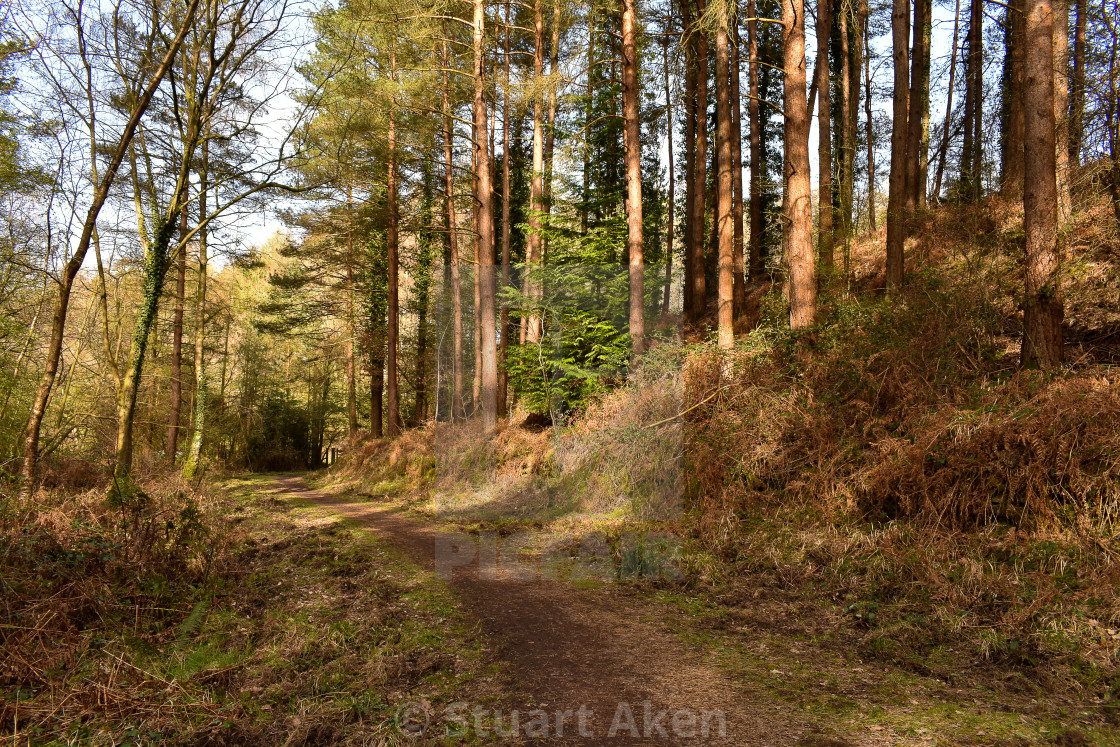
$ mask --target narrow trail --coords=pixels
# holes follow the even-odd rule
[[[468,613],[475,616],[511,678],[514,690],[512,707],[524,714],[537,707],[550,713],[549,736],[538,741],[551,744],[718,744],[759,746],[796,744],[807,728],[789,713],[779,713],[745,683],[735,682],[713,664],[704,661],[704,653],[688,647],[657,622],[655,606],[608,584],[593,590],[578,589],[568,584],[549,580],[522,581],[480,577],[477,559],[452,571],[450,583]],[[435,569],[436,529],[376,504],[359,504],[307,487],[298,475],[277,479],[278,492],[305,499],[340,516],[360,522],[389,543],[407,552],[422,568]],[[572,711],[559,735],[554,713]],[[577,714],[581,706],[588,711],[581,736]],[[726,720],[722,730],[719,714]]]

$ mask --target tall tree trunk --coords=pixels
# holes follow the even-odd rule
[[[831,124],[830,63],[829,49],[832,32],[832,15],[831,0],[821,0],[818,4],[816,33],[818,46],[816,72],[818,95],[818,160],[819,164],[818,183],[818,249],[822,272],[831,272],[834,261]]]
[[[453,129],[449,95],[450,86],[448,46],[446,40],[442,46],[442,53],[444,70],[442,91],[443,141],[445,165],[445,184],[446,218],[451,269],[453,341],[453,357],[452,364],[453,380],[452,419],[465,419],[464,397],[462,309],[460,259],[457,232],[457,218],[454,199],[453,145]]]
[[[716,172],[717,212],[713,230],[718,236],[718,249],[717,280],[718,294],[717,315],[718,345],[727,351],[734,346],[733,316],[734,303],[734,186],[731,143],[733,130],[731,109],[728,13],[722,12],[718,16],[715,37],[715,74],[717,123],[716,132]]]
[[[871,58],[869,12],[867,0],[860,0],[860,9],[861,25],[866,53],[864,65],[865,87],[865,109],[867,152],[868,206],[868,235],[870,236],[877,231],[876,208],[876,173],[874,152],[875,148],[874,126],[872,109],[873,97],[871,70]]]
[[[850,3],[841,3],[839,31],[841,68],[839,78],[840,111],[839,141],[837,145],[838,167],[838,201],[839,232],[842,245],[843,277],[848,278],[850,261],[851,205],[853,195],[852,178],[854,166],[854,153],[856,145],[854,141],[855,117],[858,112],[858,102],[853,107],[852,88],[852,53],[849,36],[849,18],[852,14]],[[854,90],[859,91],[858,80]]]
[[[906,186],[909,78],[908,77],[909,5],[907,0],[893,0],[892,33],[894,72],[894,92],[887,225],[886,266],[887,291],[894,292],[902,285],[904,276],[904,248],[906,237]]]
[[[983,38],[983,0],[970,0],[970,11],[969,32],[967,36],[965,122],[965,129],[960,170],[963,196],[968,200],[975,202],[981,198],[983,190],[982,179],[982,130],[983,122],[982,109],[983,83],[982,78],[983,56],[982,48]]]
[[[691,320],[693,313],[694,266],[690,247],[693,242],[695,213],[694,204],[698,194],[695,163],[696,155],[696,136],[698,117],[698,104],[696,96],[697,67],[696,42],[691,17],[691,0],[681,0],[680,4],[684,42],[685,126],[685,200],[684,213],[683,284],[682,289],[683,315],[686,320]]]
[[[1069,162],[1074,167],[1081,166],[1081,153],[1084,135],[1084,118],[1086,91],[1086,65],[1088,0],[1076,0],[1076,12],[1073,63],[1072,88],[1070,96],[1069,125]]]
[[[746,312],[747,301],[745,279],[743,190],[742,175],[742,120],[740,69],[740,38],[738,28],[738,16],[737,11],[732,17],[730,32],[730,107],[732,120],[731,125],[731,148],[733,191],[733,205],[732,212],[734,227],[733,282],[734,314],[739,317]]]
[[[930,0],[915,0],[913,31],[913,46],[910,64],[910,87],[906,121],[907,127],[906,145],[904,206],[908,215],[920,205],[925,191],[925,185],[922,179],[922,155],[924,108],[927,97],[924,83],[929,83],[924,74],[927,53],[925,30],[929,22],[930,10]]]
[[[544,74],[544,29],[542,0],[534,0],[533,7],[534,33],[534,79],[533,84],[536,89],[533,102],[533,135],[532,172],[530,188],[529,229],[524,288],[524,292],[532,301],[536,301],[538,281],[534,277],[534,266],[541,262],[542,248],[542,231],[541,218],[544,211],[544,99],[539,90]],[[528,315],[525,341],[534,345],[540,341],[542,332],[542,320],[537,310],[531,310]]]
[[[633,361],[644,351],[644,282],[642,194],[638,74],[637,27],[635,0],[620,0],[622,27],[622,100],[627,193],[626,208],[628,236],[629,290],[629,324]]]
[[[933,194],[935,201],[940,201],[943,178],[952,124],[952,111],[957,65],[957,56],[959,36],[960,16],[960,0],[955,0],[953,32],[950,57],[949,77],[945,117],[943,125],[941,141],[938,151],[938,163],[936,171]]]
[[[1054,92],[1055,120],[1056,124],[1056,162],[1058,206],[1058,219],[1062,224],[1070,218],[1071,208],[1068,137],[1069,129],[1068,109],[1069,101],[1068,66],[1069,58],[1069,0],[1053,0],[1054,26],[1053,24]]]
[[[698,29],[695,35],[696,47],[696,92],[697,106],[695,140],[696,144],[693,166],[694,192],[693,211],[689,224],[688,259],[691,266],[692,289],[691,294],[692,306],[688,319],[695,324],[703,317],[706,309],[706,281],[704,268],[705,198],[707,182],[707,143],[708,121],[707,111],[708,87],[708,46],[706,34]],[[697,16],[702,19],[704,12],[705,0],[697,0]]]
[[[391,101],[389,113],[387,179],[388,220],[387,235],[387,352],[386,356],[387,378],[386,405],[387,413],[386,434],[390,439],[400,435],[402,425],[400,410],[398,358],[399,348],[399,217],[396,144],[397,140],[395,102]],[[394,47],[390,53],[391,72],[390,76],[391,86],[396,78],[396,57]]]
[[[1024,87],[1025,23],[1023,12],[1025,0],[1010,0],[1006,12],[1004,78],[1002,165],[1003,169],[1001,191],[1007,195],[1019,195],[1022,191],[1025,171],[1024,152],[1025,128],[1023,91]]]
[[[596,47],[596,21],[594,4],[588,10],[588,28],[589,32],[588,45],[584,119],[585,125],[583,156],[581,204],[580,209],[581,236],[587,236],[589,223],[590,193],[590,163],[591,157],[590,134],[590,125],[593,119],[593,72],[597,62],[595,55]],[[682,4],[687,4],[690,0],[681,0]]]
[[[930,117],[930,86],[932,62],[932,0],[924,0],[925,10],[922,28],[923,40],[923,58],[921,68],[920,88],[921,96],[921,134],[919,144],[919,170],[917,182],[916,201],[921,208],[927,204],[927,195],[929,171]]]
[[[784,42],[784,91],[786,174],[786,241],[788,253],[790,316],[792,330],[810,328],[815,322],[817,285],[812,237],[812,206],[810,166],[808,144],[810,125],[810,116],[806,95],[804,0],[782,0]]]
[[[666,11],[666,24],[663,51],[664,75],[664,86],[666,105],[667,140],[668,154],[668,216],[665,255],[665,281],[661,311],[663,315],[669,313],[672,284],[672,263],[674,246],[675,216],[675,165],[673,149],[674,145],[674,126],[669,57],[668,53],[672,26],[671,5]]]
[[[554,0],[551,39],[549,76],[550,80],[546,118],[544,160],[544,178],[543,201],[544,211],[543,222],[546,232],[541,244],[541,262],[547,261],[548,250],[547,229],[550,225],[554,154],[555,150],[556,120],[558,108],[558,95],[556,79],[558,75],[561,19],[561,3]]]
[[[1025,76],[1024,97],[1026,148],[1024,194],[1024,222],[1026,238],[1026,265],[1024,317],[1024,335],[1021,360],[1023,365],[1038,365],[1045,368],[1060,364],[1063,360],[1063,306],[1060,284],[1060,255],[1057,232],[1057,194],[1054,104],[1053,14],[1050,0],[1026,0],[1024,72]]]
[[[188,211],[184,208],[180,215],[179,235],[180,239],[178,251],[175,260],[177,267],[176,290],[176,303],[173,315],[173,336],[170,378],[170,411],[164,449],[165,458],[173,465],[177,454],[182,402],[182,353],[183,325],[185,309],[186,275],[186,237],[188,230]]]
[[[208,193],[209,133],[202,143],[202,156],[199,171],[199,228],[197,236],[199,258],[198,263],[199,272],[195,300],[196,326],[194,346],[194,367],[195,389],[193,420],[190,442],[182,471],[183,478],[189,480],[195,477],[200,466],[202,446],[206,428],[206,413],[209,397],[207,373],[205,367],[206,308],[208,281],[207,209]]]
[[[750,146],[750,242],[749,275],[753,281],[761,278],[763,269],[762,256],[764,231],[761,186],[762,182],[761,129],[759,94],[759,66],[757,37],[758,31],[756,0],[748,0],[748,51],[749,63],[748,74],[749,96],[748,111]]]
[[[478,227],[478,250],[479,304],[481,356],[481,396],[482,422],[485,430],[492,431],[497,425],[497,357],[495,333],[495,301],[493,207],[493,195],[491,185],[491,168],[487,142],[486,121],[484,48],[485,0],[474,0],[473,28],[474,84],[472,107],[473,131],[476,152],[475,185],[475,205]]]
[[[505,91],[503,97],[503,154],[502,177],[502,233],[501,237],[502,263],[502,288],[508,288],[510,281],[510,217],[511,211],[510,188],[510,142],[509,129],[510,125],[509,106],[511,87],[511,49],[510,45],[511,1],[506,0],[505,7],[504,58],[503,64]],[[507,357],[509,330],[509,305],[503,301],[500,316],[500,346],[498,354],[500,363],[498,378],[497,407],[500,416],[508,412],[508,364]]]
[[[356,335],[354,295],[353,220],[353,206],[352,185],[347,185],[347,192],[346,279],[347,316],[346,320],[347,336],[346,349],[347,379],[348,430],[350,440],[355,441],[358,433],[357,390],[354,342]]]
[[[41,426],[58,369],[70,298],[74,281],[84,262],[96,225],[97,218],[130,144],[155,92],[171,65],[187,33],[192,26],[199,0],[191,0],[177,33],[167,49],[164,56],[132,110],[103,175],[94,192],[75,251],[64,267],[59,284],[59,293],[52,316],[51,331],[43,373],[33,401],[23,439],[23,459],[20,469],[19,500],[28,500],[34,489],[37,475],[38,451]]]

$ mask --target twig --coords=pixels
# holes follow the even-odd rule
[[[722,391],[724,387],[718,387],[711,395],[683,411],[670,417],[649,425],[645,426],[648,429],[653,428],[679,418],[709,401],[715,397]]]

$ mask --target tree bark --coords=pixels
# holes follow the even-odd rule
[[[473,26],[474,84],[472,107],[473,132],[476,152],[475,185],[475,205],[478,227],[479,266],[478,264],[480,335],[482,365],[481,378],[481,404],[483,428],[490,432],[497,426],[497,358],[495,331],[493,196],[491,185],[491,171],[486,129],[484,46],[485,22],[485,0],[474,0]]]
[[[1005,63],[1003,142],[1002,154],[1003,168],[1001,190],[1005,195],[1018,195],[1022,192],[1025,170],[1024,153],[1025,127],[1023,90],[1024,86],[1025,20],[1023,16],[1025,0],[1009,0],[1006,13],[1006,44]]]
[[[756,0],[748,0],[748,49],[749,65],[748,72],[749,98],[748,111],[750,146],[750,242],[749,275],[752,280],[761,279],[763,267],[762,257],[764,224],[763,219],[761,187],[761,170],[762,166],[761,151],[761,127],[759,97],[759,66],[757,36],[758,26],[756,4]]]
[[[684,214],[683,283],[682,287],[683,305],[683,317],[690,321],[693,317],[694,266],[690,247],[693,242],[695,214],[694,203],[698,194],[695,163],[696,155],[696,137],[698,104],[696,95],[697,65],[696,44],[691,18],[691,0],[680,0],[685,58],[684,66],[685,104],[685,197]]]
[[[544,36],[542,0],[534,0],[533,7],[534,31],[534,87],[538,88],[533,98],[533,136],[532,173],[530,186],[529,229],[524,286],[524,293],[534,302],[537,298],[537,281],[533,278],[534,266],[541,261],[542,233],[541,217],[544,211],[544,101],[538,87],[543,83],[544,69]],[[540,341],[542,332],[542,321],[535,309],[528,313],[525,341],[534,345]]]
[[[1068,138],[1069,128],[1068,110],[1069,104],[1068,66],[1069,48],[1069,0],[1053,0],[1054,24],[1053,28],[1054,90],[1054,99],[1056,130],[1056,167],[1059,223],[1063,223],[1069,219],[1071,214],[1071,205]]]
[[[713,231],[718,232],[718,253],[717,276],[718,297],[717,310],[717,340],[721,349],[730,350],[734,344],[733,318],[734,314],[734,185],[731,142],[733,131],[731,108],[729,47],[730,37],[727,13],[720,12],[717,22],[715,37],[715,74],[717,126],[716,131],[717,213]]]
[[[209,398],[207,374],[205,368],[206,305],[208,284],[207,206],[208,194],[209,138],[203,140],[201,164],[199,171],[199,228],[197,236],[199,257],[199,274],[196,291],[196,328],[194,346],[194,366],[195,388],[194,410],[190,444],[183,464],[182,475],[187,481],[196,477],[201,461],[201,452],[206,426],[206,412]]]
[[[908,110],[908,72],[909,6],[907,0],[893,0],[892,33],[894,72],[894,93],[887,223],[886,266],[886,281],[888,292],[894,293],[902,286],[904,275],[904,248],[906,237],[906,189]]]
[[[395,102],[391,101],[389,112],[387,170],[388,225],[387,230],[387,346],[386,363],[387,371],[386,404],[387,413],[386,434],[390,439],[400,435],[402,427],[400,411],[398,357],[399,349],[399,215],[397,173],[397,154],[396,111]],[[391,66],[390,81],[395,82],[396,57],[394,48],[390,53]]]
[[[1024,328],[1021,363],[1048,368],[1063,362],[1063,306],[1060,284],[1060,257],[1057,232],[1057,194],[1054,104],[1053,14],[1050,0],[1026,0],[1024,72],[1025,147],[1024,218],[1026,249]]]
[[[637,35],[637,14],[634,0],[619,0],[622,19],[622,95],[627,193],[626,207],[628,238],[629,288],[629,325],[632,347],[631,354],[633,363],[644,350],[644,288],[643,221],[640,136]]]
[[[452,373],[453,377],[452,419],[465,419],[463,361],[463,336],[460,261],[457,232],[457,220],[454,197],[453,146],[453,129],[449,96],[450,83],[448,46],[446,40],[442,46],[443,67],[445,71],[443,75],[442,97],[445,194],[448,241],[451,267],[453,343]],[[380,398],[378,410],[380,414]]]
[[[665,283],[661,311],[663,315],[669,313],[672,285],[672,265],[675,224],[675,178],[674,143],[674,127],[669,58],[669,37],[672,27],[671,5],[666,14],[666,25],[663,50],[664,74],[664,87],[666,103],[667,142],[668,152],[668,216],[665,256]]]
[[[742,121],[740,71],[740,39],[738,27],[738,13],[732,16],[730,32],[730,90],[732,170],[733,188],[733,206],[732,211],[734,227],[733,284],[734,312],[736,316],[740,316],[746,312],[747,301],[745,279],[743,190],[742,175]]]
[[[353,207],[352,186],[347,186],[347,226],[346,249],[346,290],[347,312],[346,324],[347,334],[346,348],[347,380],[348,431],[350,440],[355,441],[358,433],[357,390],[354,342],[356,335],[354,295],[353,218]]]
[[[810,117],[806,95],[804,0],[783,0],[784,63],[784,90],[786,173],[786,241],[788,253],[790,316],[792,330],[808,329],[815,323],[817,286],[812,238],[812,204],[808,142],[810,126]]]
[[[818,4],[816,29],[818,48],[816,70],[818,101],[818,250],[822,272],[830,272],[834,262],[831,126],[830,57],[829,52],[832,29],[832,15],[831,0],[821,0]]]
[[[510,38],[511,6],[510,0],[506,0],[505,9],[504,62],[503,61],[505,91],[503,97],[503,155],[502,178],[502,233],[501,237],[502,257],[502,288],[508,288],[510,281],[510,216],[511,212],[510,189],[510,139],[509,135],[510,119],[509,113],[511,56]],[[500,416],[508,412],[508,367],[507,357],[509,330],[509,305],[503,301],[501,308],[500,323],[500,345],[498,353],[500,364],[498,378],[497,409]]]
[[[914,0],[913,45],[910,63],[910,86],[906,120],[907,128],[906,142],[904,206],[907,214],[912,213],[923,201],[925,185],[922,179],[922,155],[924,108],[927,97],[925,84],[929,83],[925,76],[926,58],[928,54],[925,32],[930,17],[930,0]]]
[[[188,213],[185,207],[181,213],[179,226],[180,242],[175,262],[177,266],[176,289],[176,303],[173,315],[173,332],[172,355],[170,375],[170,411],[164,449],[164,458],[174,465],[177,453],[182,401],[182,353],[183,325],[185,309],[186,275],[186,237],[188,230]]]
[[[689,225],[689,237],[687,249],[692,286],[691,297],[692,307],[689,311],[689,322],[698,323],[706,311],[706,280],[704,267],[705,201],[707,182],[707,148],[708,126],[707,108],[708,88],[708,46],[706,34],[698,30],[695,34],[696,52],[696,112],[695,153],[693,161],[694,197]],[[703,17],[706,0],[697,0],[697,16]]]

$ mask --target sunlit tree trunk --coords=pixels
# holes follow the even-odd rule
[[[181,238],[175,262],[177,266],[176,289],[176,302],[173,314],[173,333],[169,399],[171,403],[163,457],[173,464],[175,462],[178,443],[182,402],[182,353],[183,325],[185,309],[186,275],[186,240],[188,214],[185,208],[181,213],[179,231]]]
[[[690,321],[693,317],[694,266],[691,251],[694,232],[693,225],[695,218],[694,204],[698,194],[695,163],[696,155],[696,135],[698,116],[698,104],[696,94],[697,68],[696,41],[693,34],[691,14],[691,0],[681,0],[680,4],[683,33],[684,68],[685,140],[685,194],[682,263],[683,274],[682,297],[684,318]]]
[[[1060,256],[1057,231],[1057,194],[1054,101],[1053,14],[1051,0],[1025,0],[1024,108],[1025,114],[1025,142],[1024,223],[1026,238],[1026,267],[1024,315],[1024,333],[1021,361],[1023,365],[1037,365],[1047,368],[1063,362],[1063,306],[1060,283]]]
[[[1068,67],[1069,47],[1069,0],[1053,0],[1054,23],[1053,27],[1054,91],[1054,102],[1056,129],[1056,165],[1058,208],[1058,219],[1060,223],[1067,221],[1071,214],[1071,207],[1068,136],[1069,132],[1069,119],[1068,115],[1069,99]]]
[[[636,359],[643,351],[645,318],[644,311],[643,211],[642,198],[638,72],[636,0],[619,0],[622,19],[622,101],[627,192],[626,207],[628,238],[629,288],[629,327],[631,338],[632,358]]]
[[[356,439],[358,431],[357,396],[356,368],[354,344],[356,335],[354,293],[353,220],[353,205],[352,186],[347,186],[347,225],[346,248],[346,325],[347,334],[346,349],[347,377],[348,433],[351,440]]]
[[[923,125],[925,103],[928,97],[926,89],[929,80],[925,77],[926,59],[928,55],[925,31],[929,21],[930,12],[930,0],[915,0],[913,31],[913,45],[910,63],[910,85],[906,124],[907,130],[905,173],[905,194],[904,205],[908,215],[920,205],[925,191],[922,166]]]
[[[486,129],[484,46],[485,0],[475,0],[473,20],[474,87],[472,106],[473,126],[476,153],[475,184],[475,205],[478,227],[479,262],[478,266],[481,363],[481,406],[483,427],[488,431],[493,430],[497,423],[497,357],[495,334],[493,199],[491,184],[491,172]]]
[[[505,7],[504,57],[503,64],[504,69],[503,120],[502,211],[502,288],[508,288],[510,281],[510,217],[511,211],[510,188],[510,125],[509,102],[511,91],[511,50],[510,43],[511,1],[506,0]],[[499,415],[504,415],[508,409],[507,399],[508,389],[507,355],[509,331],[509,306],[504,301],[501,306],[500,325],[499,371],[497,405]]]
[[[806,94],[805,39],[804,9],[803,0],[783,0],[784,65],[784,90],[786,173],[786,242],[788,254],[790,315],[791,327],[795,330],[805,329],[815,324],[817,284],[812,237],[812,204],[808,142],[810,126],[810,116]]]
[[[718,290],[717,319],[718,345],[725,350],[734,346],[733,317],[734,301],[734,188],[731,139],[733,130],[731,110],[728,14],[722,11],[718,16],[715,37],[715,75],[717,123],[716,134],[716,169],[717,213],[713,231],[718,234],[717,286]]]
[[[871,71],[871,57],[869,12],[867,0],[860,0],[860,21],[866,53],[864,63],[866,139],[867,143],[868,215],[868,235],[870,236],[877,231],[876,208],[876,173],[874,152],[875,148],[875,137],[872,107],[873,95]]]

